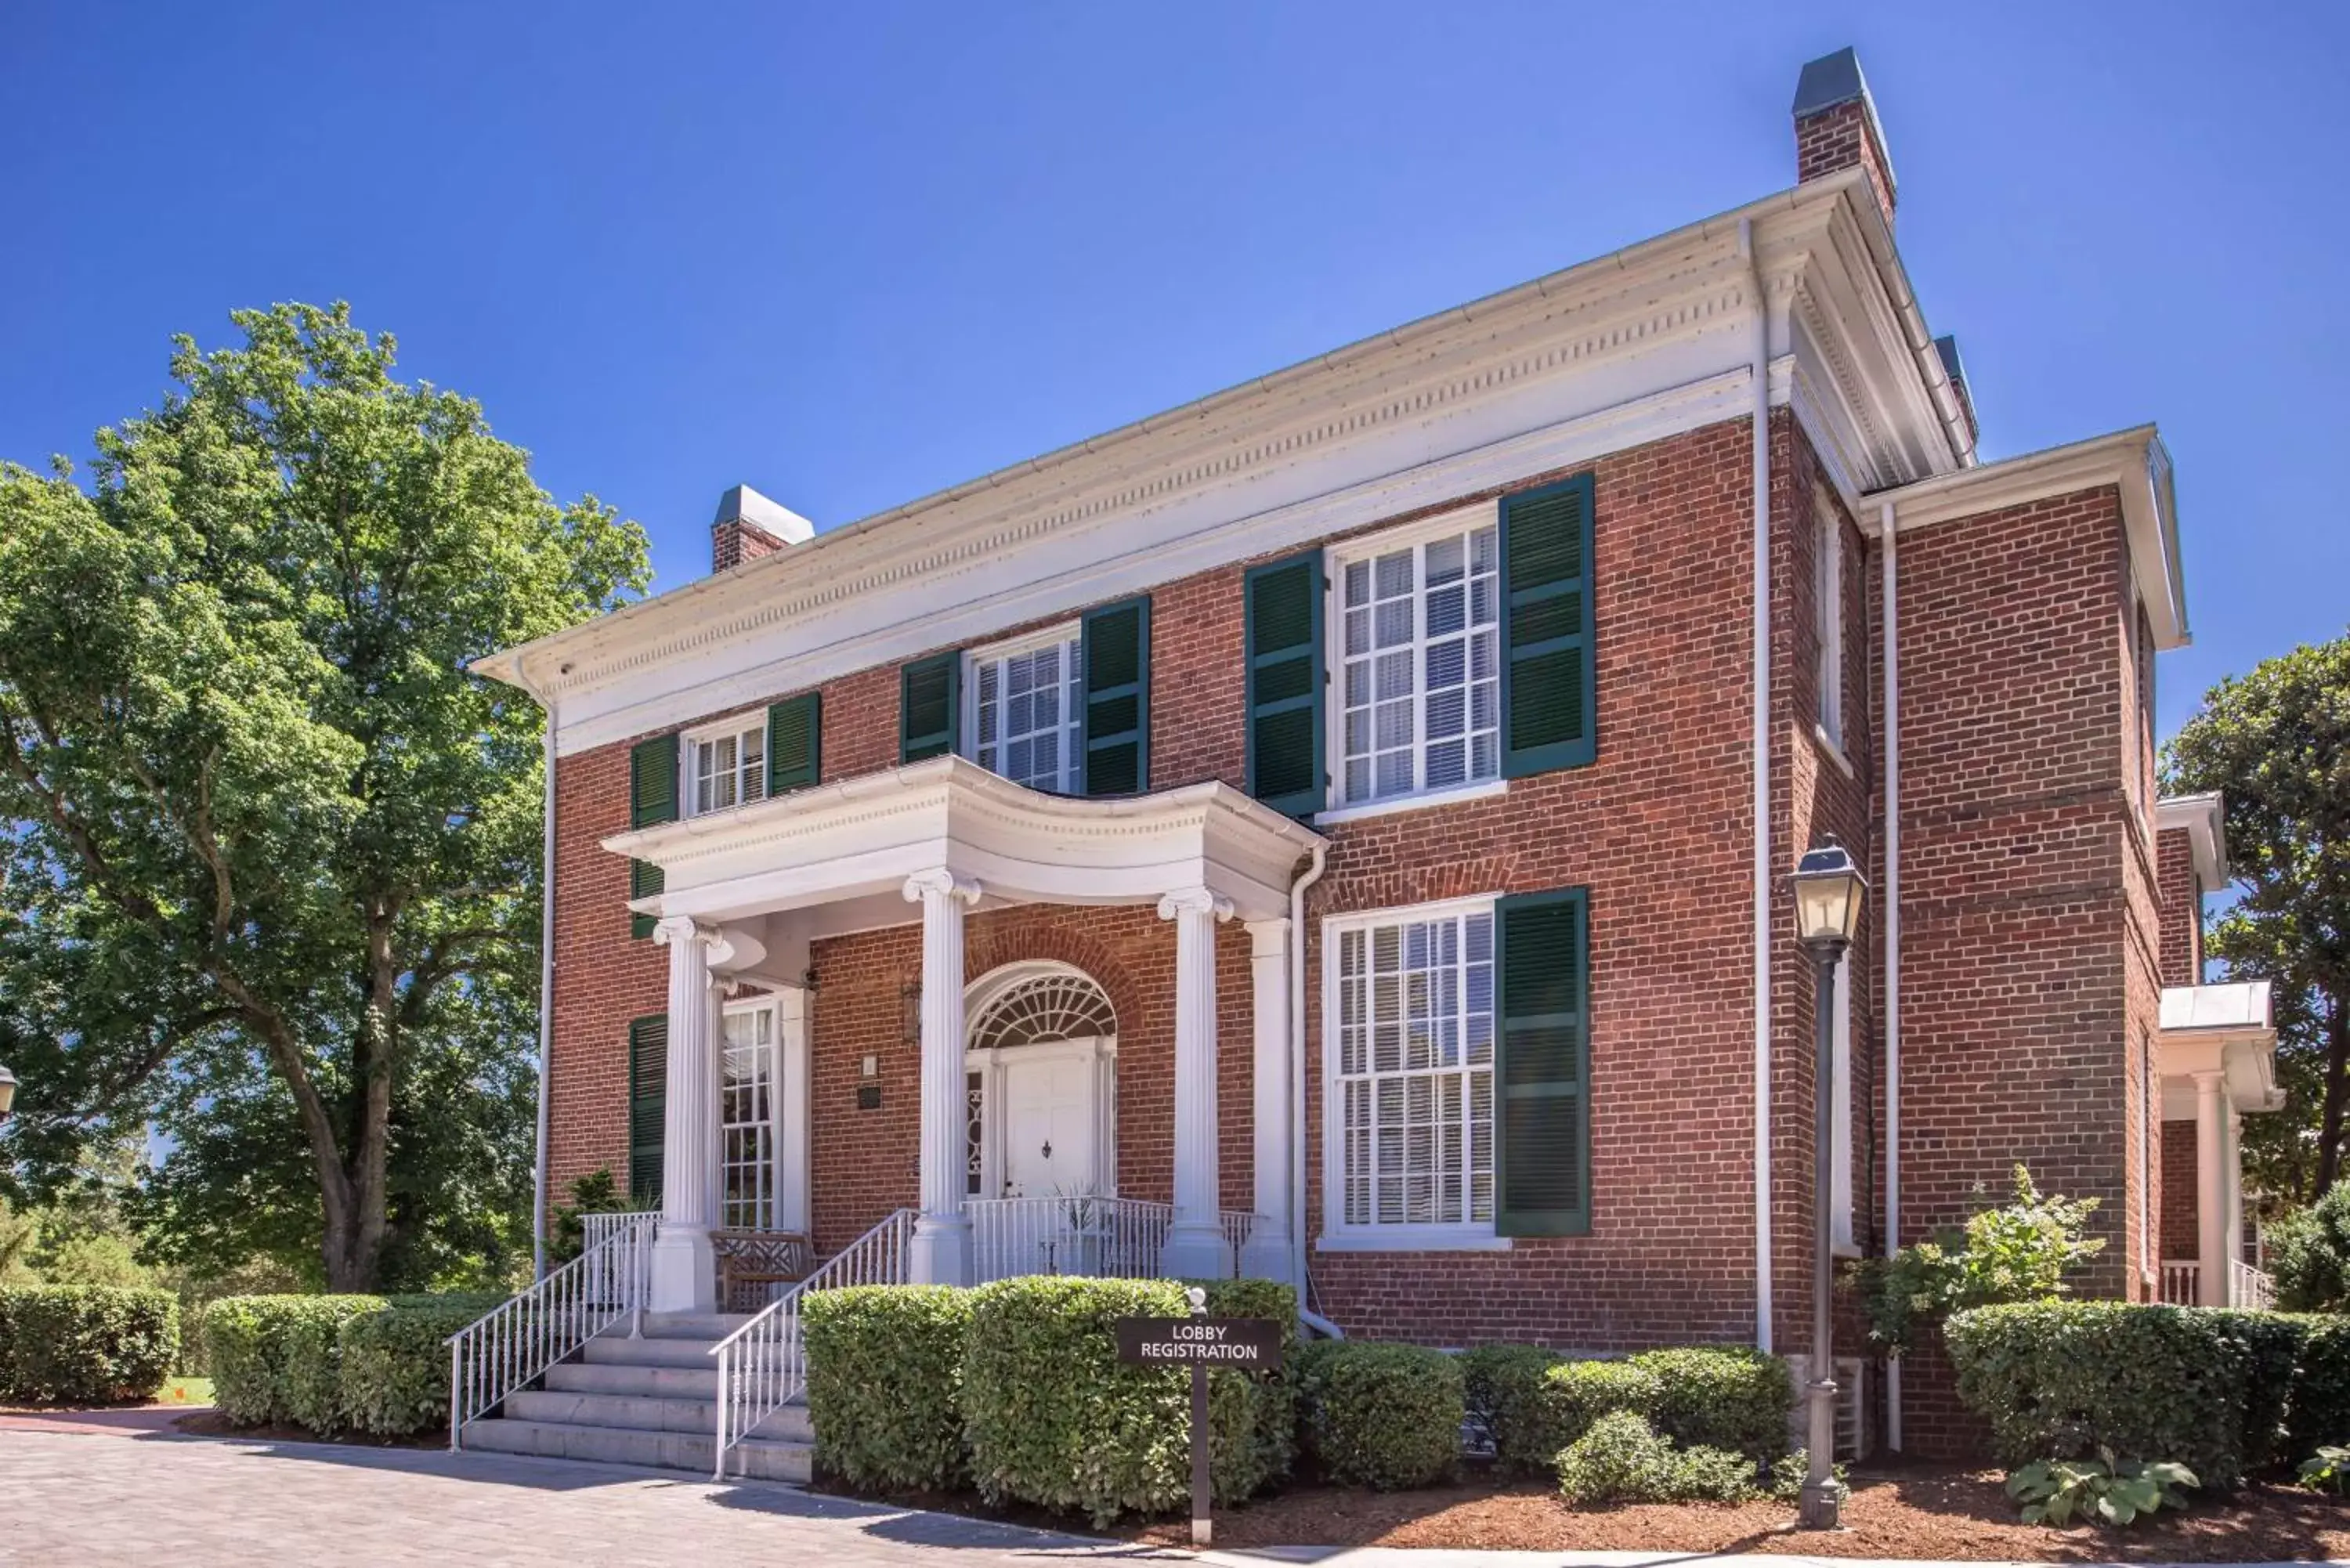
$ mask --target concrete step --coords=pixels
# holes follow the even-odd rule
[[[464,1429],[463,1445],[471,1449],[680,1470],[708,1477],[713,1469],[714,1436],[501,1417],[477,1420]],[[810,1478],[812,1449],[806,1442],[752,1437],[737,1446],[730,1457],[730,1474],[804,1485]]]
[[[622,1335],[601,1335],[587,1341],[580,1350],[581,1361],[590,1365],[668,1367],[715,1371],[716,1358],[710,1355],[711,1343],[698,1340],[654,1337],[634,1339]]]
[[[545,1380],[547,1390],[574,1393],[713,1400],[717,1393],[717,1376],[713,1363],[708,1367],[623,1365],[606,1363],[565,1362],[549,1368]]]
[[[502,1414],[509,1417],[525,1421],[653,1431],[707,1434],[714,1430],[716,1404],[713,1399],[673,1398],[541,1390],[515,1392],[504,1399]]]
[[[691,1339],[712,1343],[726,1337],[750,1321],[750,1314],[700,1314],[649,1312],[643,1314],[642,1332],[644,1335],[656,1338]]]

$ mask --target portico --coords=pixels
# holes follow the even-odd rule
[[[966,922],[976,913],[1029,904],[1149,908],[1170,927],[1174,951],[1171,1213],[1149,1235],[1160,1272],[1183,1278],[1228,1272],[1234,1232],[1218,1203],[1219,1054],[1237,1047],[1249,1053],[1253,1177],[1243,1262],[1248,1272],[1288,1277],[1292,1250],[1293,1083],[1291,883],[1318,836],[1228,785],[1212,782],[1144,795],[1086,800],[1034,792],[952,755],[785,794],[754,804],[609,836],[604,848],[660,870],[661,891],[632,903],[670,954],[662,1210],[653,1256],[652,1303],[662,1310],[706,1310],[715,1302],[711,1238],[722,1213],[719,1089],[728,992],[775,992],[780,1044],[778,1214],[809,1211],[808,957],[812,942],[919,921],[919,1162],[907,1273],[916,1282],[962,1283],[974,1279],[972,1124],[964,945]],[[1219,1039],[1217,930],[1231,921],[1247,924],[1253,963],[1243,987],[1254,1016],[1245,1042]],[[1088,1039],[1087,1047],[1107,1061],[1115,1045]]]
[[[2192,1134],[2165,1140],[2166,1160],[2173,1149],[2191,1144],[2194,1153],[2192,1252],[2173,1244],[2163,1262],[2162,1298],[2184,1305],[2265,1306],[2268,1280],[2244,1255],[2241,1116],[2275,1110],[2283,1103],[2276,1079],[2269,982],[2251,981],[2166,989],[2162,995],[2159,1047],[2165,1127],[2186,1123]]]

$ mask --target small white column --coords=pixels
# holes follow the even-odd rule
[[[910,1271],[913,1282],[960,1285],[971,1282],[970,1224],[963,1211],[966,1137],[963,998],[964,985],[964,913],[981,897],[978,885],[939,867],[907,878],[903,897],[921,906],[922,961],[920,992],[920,1210],[910,1244]]]
[[[1291,1200],[1289,1190],[1295,1119],[1290,1101],[1290,921],[1283,919],[1251,922],[1253,988],[1253,1142],[1254,1223],[1240,1257],[1241,1273],[1254,1278],[1290,1280],[1294,1260],[1290,1235]]]
[[[804,987],[787,986],[778,992],[777,1180],[779,1229],[806,1236],[812,1231],[812,1076],[807,994]]]
[[[659,921],[654,940],[669,949],[668,1027],[661,1215],[650,1258],[650,1307],[655,1311],[708,1313],[717,1306],[714,1261],[709,1233],[717,1221],[719,1177],[718,1086],[722,1002],[709,970],[712,951],[723,946],[720,931],[679,916]]]
[[[2209,1306],[2226,1305],[2230,1279],[2227,1259],[2226,1111],[2221,1073],[2201,1072],[2192,1075],[2197,1092],[2197,1133],[2199,1249],[2198,1304]]]
[[[2248,1306],[2250,1303],[2235,1299],[2236,1265],[2243,1257],[2241,1115],[2230,1101],[2224,1111],[2228,1137],[2222,1172],[2226,1188],[2224,1214],[2226,1219],[2224,1246],[2230,1286],[2229,1306]]]
[[[1231,902],[1201,887],[1168,893],[1159,904],[1159,916],[1176,924],[1173,1219],[1161,1253],[1161,1272],[1170,1278],[1214,1278],[1226,1272],[1226,1252],[1220,1221],[1217,1093],[1217,1003],[1214,950],[1216,923],[1232,916]]]

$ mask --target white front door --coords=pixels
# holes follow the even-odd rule
[[[1104,1187],[1096,1157],[1096,1129],[1099,1118],[1094,1094],[1096,1065],[1088,1057],[1059,1053],[1035,1058],[1017,1051],[1002,1058],[1003,1149],[1003,1197],[1045,1198],[1097,1193]]]

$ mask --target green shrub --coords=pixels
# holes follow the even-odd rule
[[[802,1299],[801,1321],[807,1370],[806,1401],[816,1433],[816,1461],[828,1472],[857,1487],[942,1489],[958,1484],[966,1472],[961,1390],[972,1309],[970,1291],[942,1286],[869,1286],[812,1293]]]
[[[2287,1436],[2280,1458],[2298,1462],[2325,1447],[2350,1446],[2350,1317],[2313,1315],[2293,1319],[2303,1334],[2295,1380],[2290,1398]]]
[[[1520,1345],[1498,1345],[1472,1348],[1460,1356],[1467,1418],[1471,1428],[1482,1434],[1503,1467],[1515,1469],[1527,1450],[1529,1428],[1540,1421],[1543,1380],[1561,1357],[1544,1347]],[[1550,1456],[1534,1455],[1534,1469],[1546,1469],[1557,1448],[1554,1445]]]
[[[1911,1346],[1921,1325],[1938,1322],[1951,1313],[1986,1305],[2054,1300],[2068,1292],[2063,1276],[2076,1264],[2102,1251],[2104,1241],[2085,1237],[2087,1220],[2100,1201],[2041,1195],[2023,1165],[2013,1168],[2014,1197],[2006,1206],[1976,1212],[1961,1229],[1944,1228],[1933,1239],[1899,1250],[1891,1259],[1865,1261],[1855,1271],[1873,1340],[1897,1355]]]
[[[2076,1514],[2114,1526],[2125,1526],[2166,1506],[2178,1510],[2187,1506],[2181,1489],[2198,1486],[2198,1479],[2188,1467],[2175,1462],[2118,1459],[2109,1450],[2095,1460],[2038,1460],[2013,1472],[2005,1483],[2008,1494],[2019,1501],[2023,1522],[2064,1527]]]
[[[366,1295],[235,1296],[213,1303],[205,1310],[203,1326],[218,1409],[234,1425],[254,1426],[283,1422],[311,1426],[306,1416],[334,1422],[338,1361],[334,1338],[347,1319],[386,1307],[386,1297]]]
[[[1756,1494],[1757,1470],[1753,1461],[1742,1455],[1706,1445],[1679,1449],[1636,1410],[1619,1409],[1603,1413],[1557,1456],[1556,1470],[1561,1496],[1571,1507],[1586,1508],[1622,1502],[1709,1501],[1741,1501]]]
[[[1961,1401],[1990,1423],[1996,1456],[2006,1465],[2088,1459],[2100,1453],[2172,1456],[2212,1488],[2226,1490],[2285,1453],[2278,1438],[2306,1329],[2302,1321],[2272,1314],[2116,1303],[2047,1303],[1985,1307],[1955,1314],[1945,1328]]]
[[[2350,1447],[2328,1445],[2320,1447],[2296,1468],[2297,1483],[2309,1490],[2340,1497],[2350,1488]]]
[[[1275,1376],[1233,1372],[1221,1376],[1240,1386],[1239,1400],[1245,1406],[1249,1437],[1248,1448],[1227,1456],[1217,1486],[1237,1499],[1246,1498],[1291,1474],[1295,1464],[1297,1428],[1295,1385],[1288,1368],[1300,1349],[1295,1289],[1281,1282],[1249,1279],[1203,1281],[1208,1313],[1213,1316],[1267,1319],[1284,1325],[1283,1371]]]
[[[1645,1352],[1630,1358],[1629,1366],[1656,1378],[1659,1387],[1653,1423],[1670,1440],[1686,1448],[1703,1446],[1732,1450],[1765,1464],[1786,1450],[1793,1386],[1786,1363],[1776,1356],[1747,1347],[1699,1346]]]
[[[179,1352],[180,1327],[176,1297],[162,1290],[92,1284],[22,1286],[0,1289],[0,1397],[29,1403],[98,1404],[151,1398],[172,1372]]]
[[[2336,1183],[2311,1207],[2293,1212],[2263,1229],[2267,1262],[2281,1310],[2300,1313],[2339,1313],[2350,1308],[2350,1183]]]
[[[1100,1525],[1125,1512],[1154,1513],[1178,1508],[1189,1496],[1189,1376],[1184,1369],[1122,1366],[1116,1357],[1115,1324],[1121,1316],[1182,1316],[1190,1312],[1183,1287],[1171,1282],[1028,1276],[999,1282],[974,1290],[961,1401],[973,1481],[988,1501],[1018,1500],[1051,1509],[1081,1511]],[[1211,1375],[1211,1473],[1218,1497],[1236,1502],[1261,1482],[1262,1443],[1252,1428],[1257,1403],[1244,1373],[1219,1371]]]
[[[338,1381],[334,1419],[381,1436],[403,1436],[446,1426],[449,1419],[450,1351],[446,1340],[478,1319],[502,1298],[470,1295],[391,1297],[382,1310],[356,1314],[340,1322],[338,1338]]]
[[[1536,1389],[1534,1398],[1516,1411],[1507,1424],[1506,1440],[1496,1448],[1504,1468],[1518,1474],[1555,1473],[1561,1451],[1586,1434],[1600,1417],[1625,1410],[1653,1419],[1662,1401],[1663,1386],[1657,1375],[1628,1360],[1592,1360],[1563,1362],[1547,1369]]]
[[[1449,1475],[1458,1461],[1465,1408],[1462,1371],[1455,1357],[1418,1346],[1343,1340],[1318,1353],[1300,1390],[1310,1407],[1305,1421],[1316,1456],[1331,1480],[1390,1490],[1430,1484]]]

